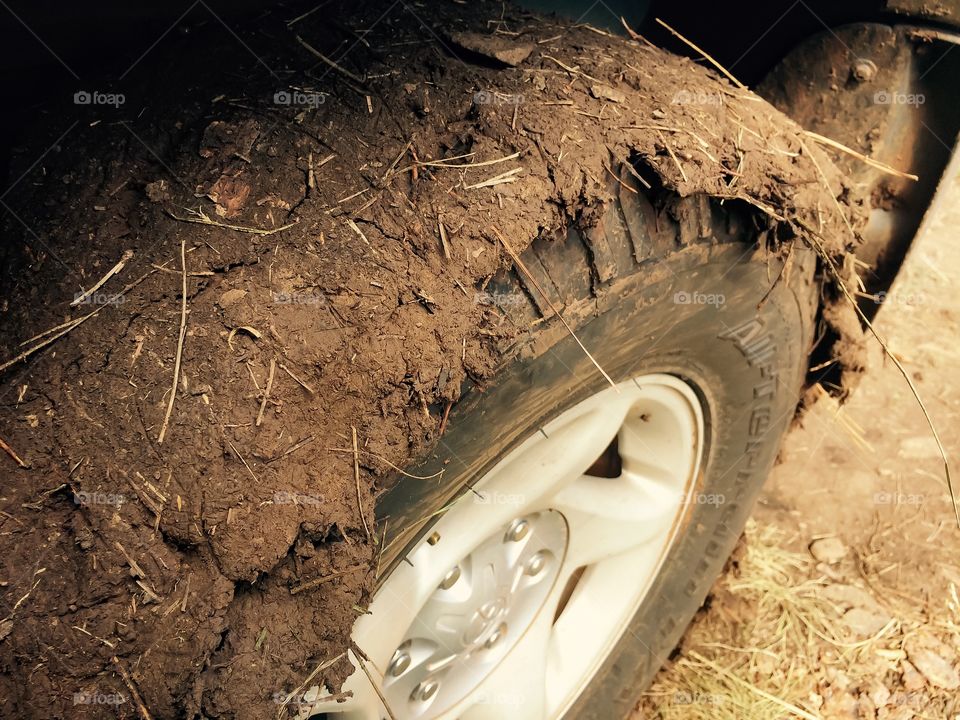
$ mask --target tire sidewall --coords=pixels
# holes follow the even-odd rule
[[[600,299],[588,299],[563,309],[564,316],[601,366],[617,382],[644,374],[667,373],[687,381],[702,400],[706,427],[705,450],[691,503],[657,574],[627,628],[585,690],[563,716],[567,718],[606,720],[627,715],[681,636],[736,543],[758,493],[775,460],[783,434],[793,418],[800,397],[811,341],[816,298],[813,255],[797,248],[784,278],[779,276],[781,261],[737,242],[686,247],[608,286]],[[605,380],[569,333],[555,319],[534,330],[518,358],[502,370],[483,392],[469,392],[458,404],[432,457],[417,474],[447,468],[440,483],[402,478],[382,497],[380,507],[398,527],[411,528],[407,547],[430,529],[424,519],[472,488],[496,462],[557,415],[608,386]],[[683,293],[724,298],[722,303],[683,303]]]

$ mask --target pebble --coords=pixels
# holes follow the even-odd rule
[[[909,659],[929,684],[943,689],[952,690],[960,688],[960,676],[954,666],[948,661],[931,650],[924,648],[908,649]]]
[[[832,584],[824,586],[820,593],[823,597],[845,610],[851,608],[861,608],[870,610],[879,615],[883,609],[876,599],[867,591],[857,586],[846,584]]]
[[[905,659],[901,663],[901,672],[903,685],[904,689],[911,692],[919,690],[926,686],[923,678],[911,662]]]
[[[829,537],[816,540],[810,544],[809,549],[814,558],[819,561],[830,564],[838,562],[848,555],[848,548],[839,538],[833,537]]]
[[[889,622],[891,618],[888,616],[870,611],[862,608],[853,608],[843,616],[843,621],[847,626],[855,635],[863,638],[872,637],[881,631]]]

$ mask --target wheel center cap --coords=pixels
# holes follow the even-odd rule
[[[403,708],[402,717],[417,718],[443,712],[476,688],[514,646],[540,611],[555,584],[566,550],[568,535],[566,519],[557,511],[545,510],[516,518],[498,529],[453,567],[446,568],[441,575],[436,589],[423,606],[392,658],[385,674],[383,691],[392,708]]]
[[[482,639],[489,643],[489,638],[484,637],[492,634],[491,630],[499,629],[501,617],[507,614],[508,607],[506,598],[501,597],[485,603],[473,613],[463,637],[464,645],[469,646],[478,644]]]

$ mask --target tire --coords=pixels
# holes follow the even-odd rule
[[[704,448],[696,485],[698,495],[723,501],[687,504],[667,553],[634,615],[587,687],[562,716],[566,718],[606,720],[628,716],[697,611],[741,533],[757,495],[776,458],[781,439],[794,416],[803,387],[812,340],[817,298],[813,255],[796,246],[786,264],[757,247],[747,209],[697,196],[673,203],[617,187],[614,200],[605,208],[600,224],[582,234],[573,227],[562,241],[538,240],[520,257],[526,266],[599,363],[615,382],[656,372],[675,376],[694,389],[704,408]],[[389,547],[409,549],[421,543],[446,505],[473,487],[498,461],[558,415],[605,389],[608,384],[549,308],[519,274],[502,272],[483,291],[514,324],[524,328],[516,358],[482,388],[470,388],[452,411],[435,455],[411,473],[423,475],[447,468],[440,482],[403,478],[380,499],[378,511],[394,528],[408,528]],[[406,554],[388,549],[383,559],[386,576]]]

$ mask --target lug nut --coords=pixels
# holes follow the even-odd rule
[[[877,72],[877,65],[871,60],[862,58],[855,61],[851,71],[854,79],[860,82],[865,82],[874,78]]]
[[[490,601],[481,606],[479,610],[479,613],[484,619],[489,620],[493,618],[497,613],[499,609],[499,604],[494,601]]]
[[[396,678],[401,675],[409,668],[411,661],[410,655],[404,652],[398,650],[395,654],[388,668],[388,673]]]
[[[488,638],[484,644],[486,649],[490,649],[497,645],[503,638],[506,635],[507,629],[506,623],[501,623]]]
[[[448,590],[459,580],[461,573],[459,566],[454,566],[444,577],[439,586],[443,590]]]
[[[526,574],[532,576],[536,576],[543,570],[546,565],[547,559],[546,555],[544,551],[539,551],[529,560],[525,569]]]
[[[431,699],[436,693],[439,688],[439,684],[435,681],[429,680],[425,680],[416,686],[412,693],[411,698],[416,701],[425,702]]]
[[[506,537],[508,541],[517,542],[526,537],[529,532],[530,527],[528,522],[523,519],[516,519],[511,525],[507,532]]]

